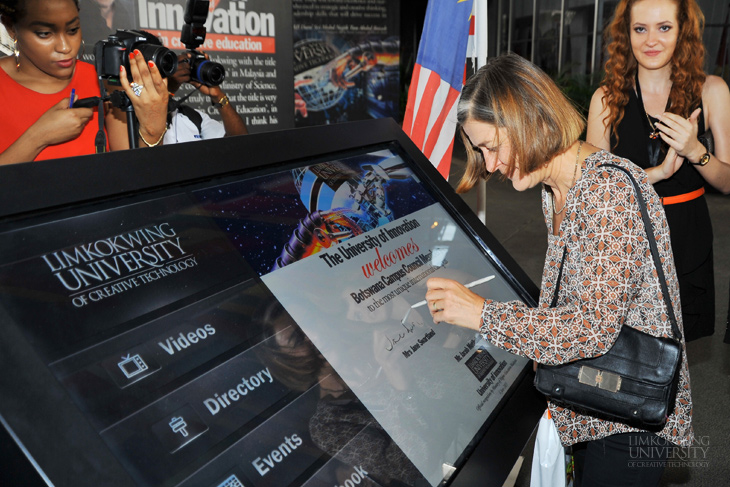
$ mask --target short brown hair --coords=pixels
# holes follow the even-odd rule
[[[556,156],[568,150],[579,138],[585,127],[585,119],[548,75],[535,65],[515,54],[507,53],[490,59],[465,84],[457,108],[457,119],[459,131],[467,149],[467,168],[457,188],[458,193],[468,191],[480,180],[488,176],[482,153],[474,148],[463,130],[463,125],[470,121],[485,122],[505,131],[512,148],[507,173],[510,177],[517,168],[517,160],[521,172],[528,174],[544,166]]]

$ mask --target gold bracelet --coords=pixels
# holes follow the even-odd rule
[[[140,131],[138,132],[139,136],[145,144],[149,147],[154,147],[158,145],[162,142],[164,136],[167,131],[167,127],[165,127],[165,129],[162,134],[156,142],[152,144],[147,141],[143,136]]]
[[[220,109],[229,104],[230,101],[227,95],[224,95],[218,102],[213,105],[219,109]]]

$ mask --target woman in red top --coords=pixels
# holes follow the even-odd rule
[[[76,59],[82,42],[78,0],[0,0],[0,12],[2,21],[14,41],[15,55],[0,59],[0,105],[4,114],[0,118],[0,165],[95,153],[94,141],[98,128],[98,115],[93,108],[70,108],[71,92],[75,91],[74,99],[99,96],[98,79],[93,67]],[[125,67],[119,69],[122,87],[131,101],[139,121],[139,147],[158,145],[166,129],[167,93],[166,82],[154,64],[145,62],[143,56],[137,52],[130,54],[129,69],[135,82],[144,87],[137,96],[128,81]],[[104,122],[111,150],[129,149],[125,112],[115,108],[106,112]]]

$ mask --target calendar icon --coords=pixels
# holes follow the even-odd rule
[[[216,487],[244,487],[244,484],[237,478],[235,474],[233,474],[222,482]]]
[[[144,372],[149,368],[140,355],[136,354],[132,356],[129,353],[126,357],[122,357],[122,361],[118,363],[118,366],[124,374],[126,378],[130,379]]]

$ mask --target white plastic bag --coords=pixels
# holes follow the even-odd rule
[[[565,487],[566,483],[566,475],[565,452],[559,438],[557,430],[548,409],[540,420],[536,437],[533,456],[530,485],[532,487]]]

